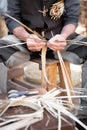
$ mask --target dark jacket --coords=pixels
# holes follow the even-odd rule
[[[49,34],[50,30],[52,30],[54,35],[57,33],[60,33],[63,26],[69,23],[71,23],[75,25],[76,26],[77,26],[79,14],[79,9],[80,1],[78,0],[65,0],[65,9],[64,13],[61,17],[60,19],[56,20],[51,19],[51,15],[50,17],[49,12],[51,8],[52,4],[56,3],[59,0],[8,0],[8,8],[9,14],[19,20],[25,24],[29,27],[36,30],[36,31],[40,32],[45,29],[46,31],[47,36],[45,36],[49,39],[51,36]],[[9,30],[11,32],[13,32],[13,29],[19,26],[21,26],[16,22],[14,21],[9,18],[6,18],[6,22]],[[47,12],[45,17],[43,16],[41,12],[37,11],[39,10],[43,10],[44,4],[45,6],[45,8],[48,9],[48,12]]]

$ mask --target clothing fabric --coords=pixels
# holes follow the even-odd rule
[[[27,60],[28,62],[30,58],[29,53],[26,48],[25,48],[21,46],[13,46],[11,47],[3,48],[3,49],[1,48],[0,51],[0,89],[1,93],[6,93],[7,91],[7,76],[8,68],[16,67],[16,66],[27,62]],[[9,44],[9,45],[11,44],[18,43],[21,41],[13,35],[7,35],[0,39],[0,48],[3,44],[5,46]]]
[[[8,8],[7,8],[10,15],[17,19],[32,29],[40,33],[44,30],[45,31],[45,35],[46,39],[50,39],[52,36],[53,35],[60,33],[63,26],[70,23],[75,25],[76,26],[77,26],[79,14],[79,10],[80,2],[79,0],[65,0],[65,10],[62,16],[57,20],[51,19],[49,12],[53,4],[61,0],[37,0],[39,1],[33,0],[34,1],[28,0],[12,0],[8,0]],[[13,29],[17,27],[22,26],[17,22],[8,17],[6,17],[6,23],[9,30],[9,33],[13,33]],[[15,47],[12,47],[4,50],[9,53],[5,55],[7,56],[3,56],[3,54],[1,54],[2,58],[4,61],[8,60],[8,59],[13,52],[14,54],[17,48],[18,50],[18,47],[14,48]],[[49,54],[46,54],[53,58],[55,57],[58,58],[55,53],[49,50]],[[48,13],[47,11],[46,16],[42,16],[44,15],[40,12],[38,12],[43,10],[43,8],[44,8],[48,9]],[[28,51],[26,46],[27,45],[25,45],[21,47],[23,47],[30,53],[29,49]],[[37,55],[37,53],[33,53],[32,56],[33,57]],[[0,52],[3,53],[3,50]],[[38,21],[37,19],[38,17]],[[33,6],[30,6],[31,5]]]
[[[54,35],[61,32],[61,30],[63,26],[68,24],[70,23],[75,25],[76,26],[77,26],[79,14],[79,10],[80,2],[79,0],[65,0],[65,9],[63,15],[59,18],[61,19],[55,20],[51,19],[51,16],[49,14],[50,8],[51,10],[52,4],[53,4],[59,1],[60,0],[37,0],[39,1],[33,0],[34,1],[28,0],[13,0],[15,1],[11,0],[8,0],[8,11],[10,15],[22,22],[26,25],[32,29],[34,29],[40,33],[45,29],[45,36],[48,40],[49,39],[52,37],[51,33],[49,33],[51,29],[52,30]],[[9,18],[6,18],[6,22],[10,32],[12,33],[14,28],[19,27],[20,25],[20,24]],[[45,17],[43,16],[41,12],[38,11],[43,11],[44,5],[47,10],[48,8],[48,12],[47,12]]]
[[[79,39],[77,38],[79,40],[85,42],[85,45],[76,45],[72,44],[71,46],[67,48],[67,50],[79,56],[80,57],[80,61],[79,63],[77,59],[77,63],[83,64],[82,65],[82,80],[81,87],[83,90],[83,94],[86,95],[87,95],[87,36],[80,36]],[[82,119],[87,119],[87,97],[84,98],[84,97],[80,99],[80,104],[81,108],[78,112],[78,115],[77,115],[79,119],[84,120]]]
[[[12,60],[12,58],[11,58],[12,56],[15,55],[16,53],[20,53],[20,55],[22,55],[22,56],[21,56],[22,58],[21,59],[26,59],[26,58],[23,58],[24,56],[23,55],[26,55],[26,57],[28,57],[27,60],[24,61],[24,60],[22,61],[24,62],[29,60],[35,59],[35,58],[41,58],[41,51],[40,52],[32,52],[27,49],[26,44],[23,45],[11,46],[11,47],[7,47],[2,49],[2,48],[0,49],[0,62],[3,62],[4,64],[6,64],[6,67],[8,65],[8,67],[11,67],[17,64],[18,65],[17,62],[19,61],[19,64],[23,62],[20,62],[20,59],[19,59],[20,58],[20,56],[17,56],[17,58],[15,58],[15,60],[14,60],[14,57],[13,60]],[[86,54],[86,51],[84,52],[84,50],[86,50],[87,49],[87,47],[83,45],[82,47],[80,45],[77,45],[75,46],[75,44],[73,43],[70,46],[67,46],[65,50],[61,51],[61,54],[63,58],[63,60],[65,60],[68,61],[74,64],[82,64],[87,54]],[[18,43],[22,42],[17,38],[14,35],[8,35],[3,37],[3,38],[1,38],[1,40],[0,40],[0,45],[1,47],[6,46],[11,44],[14,44],[14,45]],[[47,50],[46,57],[51,59],[58,59],[58,56],[56,52],[49,49]],[[74,40],[76,40],[79,39],[79,41],[83,39],[84,42],[84,39],[86,39],[87,37],[84,36],[77,35],[74,37]],[[11,59],[12,61],[14,61],[14,64],[12,65],[12,63],[10,63],[9,59]],[[83,51],[83,53],[80,53],[81,51]],[[8,64],[6,64],[6,62],[9,63],[9,65]],[[17,61],[17,59],[19,60]],[[80,37],[82,37],[80,38]],[[81,54],[83,54],[81,55]],[[76,50],[77,50],[77,51]],[[84,54],[85,54],[85,55]],[[8,61],[8,62],[7,62]],[[16,62],[17,61],[17,62]]]
[[[53,36],[51,35],[59,34],[64,26],[70,23],[76,26],[77,26],[78,23],[79,13],[80,0],[64,0],[65,4],[65,9],[63,15],[59,18],[61,19],[55,20],[51,19],[49,12],[53,4],[59,1],[60,0],[8,0],[8,10],[9,14],[23,23],[32,29],[36,30],[36,31],[41,34],[43,30],[44,31],[46,40],[47,39],[49,39]],[[24,46],[20,46],[7,48],[4,50],[5,54],[4,54],[2,49],[0,52],[0,60],[4,62],[3,66],[1,62],[0,65],[0,77],[3,73],[3,77],[1,77],[0,78],[0,87],[2,90],[2,92],[6,91],[6,71],[4,68],[4,63],[7,67],[12,67],[18,65],[27,61],[31,59],[31,58],[35,58],[39,56],[40,56],[40,52],[31,53],[29,50],[28,51],[25,45]],[[83,64],[82,69],[82,87],[86,90],[87,88],[87,46],[85,45],[79,46],[81,45],[75,45],[74,43],[69,46],[66,47],[66,50],[62,51],[61,53],[64,60],[67,60],[75,64]],[[78,115],[79,115],[80,118],[87,118],[87,98],[81,98],[81,106],[83,106],[83,109],[79,111]],[[7,17],[6,18],[6,23],[9,30],[9,33],[12,34],[14,28],[21,26],[20,24],[13,20]],[[77,35],[73,38],[70,37],[70,39],[79,40],[87,42],[87,37]],[[57,54],[52,51],[48,50],[47,57],[51,58],[55,58],[58,59]],[[17,39],[16,39],[13,35],[9,37],[9,41],[10,40],[12,41],[7,43],[21,42]],[[48,10],[45,17],[43,15],[41,12],[41,10],[42,12],[44,7]],[[5,45],[7,40],[4,36],[5,43]],[[5,86],[4,90],[3,88],[2,85],[3,86]],[[85,92],[86,95],[86,91]]]
[[[45,33],[45,37],[46,39],[50,39],[52,37],[52,33],[53,35],[57,34],[61,34],[60,33],[63,27],[64,26],[68,24],[72,24],[76,26],[77,26],[78,22],[79,14],[80,0],[64,0],[64,4],[65,9],[63,15],[57,20],[51,19],[49,12],[53,4],[59,1],[60,0],[8,0],[8,10],[9,14],[23,23],[32,29],[36,30],[37,32],[41,34],[43,30]],[[26,46],[19,46],[15,47],[5,48],[4,52],[6,53],[4,54],[2,49],[1,48],[0,55],[0,61],[2,61],[6,66],[11,67],[18,65],[19,63],[23,63],[31,59],[31,56],[36,58],[36,56],[40,56],[40,53],[32,53],[28,50],[27,50]],[[83,69],[82,80],[83,78],[82,85],[86,88],[87,88],[86,81],[87,81],[86,77],[87,77],[86,67],[87,63],[85,61],[87,60],[87,50],[86,52],[87,47],[85,46],[77,46],[73,44],[73,45],[67,47],[66,50],[63,51],[62,54],[63,59],[68,60],[73,63],[79,64],[85,62],[85,63],[82,68]],[[13,20],[8,17],[6,17],[6,23],[9,30],[9,33],[12,34],[14,29],[17,27],[21,26],[20,24]],[[8,42],[6,37],[0,40],[6,40],[6,41],[3,42],[6,44],[11,44],[15,42],[20,42],[18,39],[13,36],[6,36],[9,37],[10,43],[9,40]],[[47,53],[47,56],[51,58],[55,58],[58,59],[57,55],[53,52],[49,50],[49,53]],[[2,83],[2,79],[5,79],[4,83],[6,83],[6,76],[5,74],[7,73],[4,73],[4,78],[0,77],[1,81],[0,82],[0,87],[2,88],[3,84],[4,86],[6,85]],[[43,11],[44,6],[47,11],[46,16],[42,16],[44,15],[40,12]],[[0,70],[3,70],[4,67],[3,66],[1,62],[0,66]],[[86,100],[83,102],[87,102]],[[3,93],[3,88],[2,91]],[[4,71],[2,72],[3,73]],[[0,72],[1,73],[1,71]]]
[[[49,14],[49,12],[53,4],[59,1],[60,0],[37,0],[39,1],[33,0],[34,1],[28,0],[8,0],[8,11],[10,15],[22,22],[32,29],[33,29],[40,33],[43,31],[45,31],[45,35],[46,39],[50,39],[52,36],[52,32],[53,34],[53,35],[58,34],[60,33],[63,26],[68,24],[70,23],[75,25],[76,27],[78,23],[79,11],[80,1],[78,0],[65,0],[65,9],[63,15],[57,20],[51,19],[51,17]],[[27,59],[22,61],[24,62],[27,60],[30,60],[30,53],[34,59],[34,57],[38,56],[36,55],[40,56],[40,53],[32,53],[26,49],[26,46],[17,46],[19,47],[15,47],[5,48],[4,52],[6,53],[4,54],[2,49],[1,48],[0,55],[0,60],[2,60],[5,65],[9,67],[15,66],[15,65],[19,64],[19,61],[22,63],[23,62],[19,60],[20,59],[18,55],[23,54],[23,53],[27,55],[25,56],[24,54],[22,57],[22,58],[25,59]],[[13,20],[7,17],[6,18],[6,23],[9,30],[9,33],[13,33],[13,29],[20,26],[20,24]],[[57,55],[53,52],[49,50],[49,53],[47,53],[47,56],[51,58],[55,58],[58,59]],[[49,10],[47,11],[45,18],[39,10],[42,11],[44,7]],[[62,57],[66,60],[71,60],[71,58],[66,55],[65,56],[65,52],[61,54],[64,56]],[[12,40],[11,37],[8,39],[12,41],[7,43],[11,44],[9,43],[20,42],[18,41]],[[6,36],[4,40],[8,40],[6,38]],[[69,53],[68,51],[68,54],[70,57]],[[27,57],[25,58],[23,58],[23,57]],[[79,58],[80,57],[76,58],[79,59]],[[21,50],[22,49],[24,50]],[[28,58],[27,56],[28,55]],[[75,55],[74,56],[75,58]],[[72,57],[73,59],[73,56]],[[17,59],[18,57],[18,60]]]
[[[41,56],[40,52],[36,52],[34,53],[30,52],[25,46],[18,45],[20,46],[14,46],[1,49],[0,50],[0,71],[1,69],[0,74],[1,72],[0,79],[1,79],[0,84],[0,89],[1,87],[2,89],[3,83],[5,87],[7,83],[7,73],[5,73],[8,69],[9,68],[11,68],[24,63],[35,58],[37,58]],[[74,64],[81,64],[83,63],[83,59],[75,53],[74,52],[75,47],[72,52],[71,53],[70,46],[65,49],[67,50],[62,51],[61,54],[64,60],[66,60]],[[8,35],[0,39],[0,46],[3,45],[12,44],[21,42],[20,40],[13,35]],[[52,50],[48,50],[47,52],[47,56],[46,57],[53,59],[58,59],[58,57],[55,51],[54,53]],[[78,44],[78,47],[76,45],[76,48],[80,48],[78,49],[77,53],[81,51],[80,47],[81,48]],[[77,38],[73,37],[76,39],[82,40],[82,35],[81,38],[79,38],[80,36],[75,37]],[[74,47],[74,42],[72,45],[71,43],[71,48]],[[4,69],[5,67],[5,72],[2,74],[1,70],[2,71],[4,71]],[[86,79],[86,78],[85,79],[84,81],[83,79],[84,84],[86,81]],[[7,66],[7,70],[6,70],[5,66]],[[6,92],[6,89],[4,89],[4,92]],[[82,77],[87,77],[85,76],[87,75],[85,75]],[[85,39],[84,37],[83,35],[83,39]],[[2,62],[4,63],[2,66]],[[86,47],[87,48],[85,45],[84,48]],[[2,91],[3,93],[3,88]],[[2,80],[3,79],[5,80]]]
[[[2,63],[0,63],[0,93],[2,93],[3,91],[3,93],[7,92],[7,70],[8,70],[4,64]]]
[[[87,95],[87,61],[86,59],[82,67],[82,86],[84,95]],[[87,119],[87,97],[83,98],[81,98],[81,104],[80,102],[82,109],[81,108],[78,112],[78,118],[83,119]],[[87,51],[86,49],[86,53],[87,55]],[[86,57],[87,59],[87,56]]]

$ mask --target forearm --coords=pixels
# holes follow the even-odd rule
[[[29,34],[24,28],[20,26],[21,27],[18,27],[13,30],[13,34],[18,38],[23,41],[27,41],[26,40],[29,36]]]
[[[76,28],[76,26],[72,24],[67,24],[69,25],[64,26],[61,32],[61,34],[66,40],[67,38],[70,34],[71,34],[75,32]]]

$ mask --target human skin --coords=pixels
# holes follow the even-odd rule
[[[21,26],[14,29],[13,32],[15,36],[19,38],[19,39],[27,42],[27,46],[29,50],[33,52],[38,51],[40,51],[46,43],[48,45],[46,46],[54,51],[61,50],[62,50],[66,47],[67,43],[66,42],[67,37],[74,32],[75,32],[76,26],[75,26],[72,24],[67,24],[67,25],[63,27],[61,33],[59,34],[57,34],[51,38],[48,42],[43,42],[39,37],[34,34],[30,34],[22,27]],[[63,42],[58,42],[60,41],[65,41]]]

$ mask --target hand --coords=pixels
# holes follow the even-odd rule
[[[39,37],[34,34],[30,34],[29,37],[30,38],[27,38],[26,42],[27,40],[27,46],[29,50],[35,52],[36,51],[40,51],[46,43],[42,41]]]
[[[47,47],[53,50],[53,51],[62,50],[66,47],[67,43],[65,42],[65,38],[60,34],[61,35],[58,34],[56,35],[49,40],[47,44]]]

